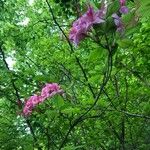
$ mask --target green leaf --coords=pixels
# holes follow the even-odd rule
[[[64,101],[63,98],[59,95],[55,95],[53,99],[52,98],[52,102],[56,109],[62,109],[60,108],[64,105]]]
[[[128,48],[133,45],[133,41],[130,39],[121,39],[123,40],[118,40],[117,42],[119,46],[119,47],[124,48]]]
[[[119,10],[120,6],[119,2],[120,1],[116,0],[114,1],[109,5],[108,6],[106,17],[106,18],[111,17],[112,14],[117,12]]]

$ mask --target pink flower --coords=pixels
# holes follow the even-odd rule
[[[119,8],[120,13],[125,14],[129,13],[128,12],[128,8],[125,6],[126,0],[120,0],[120,10]]]
[[[103,10],[99,10],[96,12],[95,13],[93,7],[89,6],[89,8],[87,12],[86,11],[85,15],[82,16],[85,17],[86,20],[88,25],[89,25],[90,28],[93,24],[98,24],[104,22],[103,18],[102,20],[103,16]]]
[[[49,97],[52,97],[57,94],[63,94],[63,90],[57,90],[59,91],[55,91],[50,94]]]
[[[35,106],[43,101],[43,97],[41,96],[37,96],[33,98],[32,101],[33,107],[35,107]]]
[[[116,25],[118,33],[119,32],[123,32],[124,30],[124,26],[120,17],[119,17],[115,12],[112,16],[114,20],[115,25]]]
[[[92,6],[89,5],[89,7],[86,13],[83,15],[77,20],[73,23],[73,27],[71,28],[69,36],[70,41],[72,42],[76,45],[78,45],[80,41],[86,37],[87,36],[87,32],[90,31],[90,30],[94,24],[104,23],[104,19],[103,18],[106,12],[106,8],[104,6],[102,9],[95,12]]]
[[[23,111],[23,115],[26,116],[30,115],[32,113],[32,109],[28,109],[27,107],[24,107]]]
[[[125,6],[121,6],[120,11],[119,9],[120,13],[124,14],[127,14],[129,11],[127,7]]]
[[[42,89],[41,96],[45,99],[49,97],[51,97],[56,94],[59,93],[60,93],[60,90],[62,93],[62,90],[61,90],[59,85],[57,83],[53,83],[51,84],[46,84],[44,88]]]
[[[86,28],[79,26],[81,27],[72,27],[70,33],[69,37],[70,41],[71,41],[76,45],[78,45],[80,41],[86,37],[86,32],[88,31],[85,30]]]
[[[40,103],[42,97],[37,95],[33,95],[35,96],[31,96],[27,101],[25,104],[23,111],[23,114],[26,116],[31,113],[33,108],[38,104]]]
[[[124,4],[125,6],[126,0],[119,0],[122,7]]]
[[[87,30],[91,27],[88,25],[90,25],[87,20],[87,19],[86,15],[84,15],[82,16],[77,20],[73,23],[73,27],[76,27],[78,30],[83,29],[84,31],[83,32],[89,31]]]
[[[35,95],[30,97],[26,102],[23,109],[23,115],[26,116],[30,115],[32,112],[34,108],[35,107],[39,104],[43,102],[48,98],[53,96],[57,94],[62,94],[63,92],[63,91],[57,83],[50,83],[52,84],[47,83],[43,89],[42,88],[41,95]]]

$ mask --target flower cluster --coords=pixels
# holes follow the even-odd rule
[[[23,109],[23,115],[26,116],[30,115],[31,114],[34,107],[39,104],[46,100],[48,98],[50,98],[56,94],[60,94],[64,92],[63,91],[57,83],[51,83],[53,84],[47,83],[43,88],[41,92],[41,95],[36,95],[32,96],[27,100]]]
[[[76,45],[78,45],[80,41],[86,37],[87,36],[87,32],[91,30],[92,26],[95,24],[99,24],[104,22],[104,17],[106,13],[106,7],[103,6],[100,10],[96,11],[94,11],[93,7],[89,5],[89,7],[86,13],[83,15],[77,20],[73,23],[73,27],[71,29],[69,36],[70,41],[71,41]]]
[[[90,31],[94,24],[99,24],[105,22],[105,21],[107,10],[108,3],[102,5],[101,9],[100,9],[96,11],[94,9],[90,4],[87,11],[87,12],[80,17],[79,19],[74,22],[69,34],[69,38],[71,42],[72,42],[77,46],[81,40],[82,40],[89,35],[87,33]],[[122,22],[122,20],[120,16],[122,14],[127,14],[128,12],[128,8],[124,5],[126,4],[126,0],[118,0],[120,4],[120,10],[119,8],[118,12],[112,14],[112,18],[114,19],[114,22],[117,28],[118,33],[119,32],[123,32],[124,30],[124,26]],[[118,15],[119,13],[119,17]]]

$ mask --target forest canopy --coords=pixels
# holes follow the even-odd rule
[[[150,150],[150,145],[150,51],[150,1],[146,0],[46,0],[0,0],[0,104],[0,150]]]

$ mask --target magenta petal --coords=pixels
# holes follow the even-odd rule
[[[119,13],[126,14],[129,12],[129,11],[127,7],[126,6],[122,6],[119,11],[121,12]]]
[[[93,7],[91,6],[89,6],[88,11],[84,14],[86,15],[84,15],[87,22],[93,22],[95,13]]]
[[[42,89],[41,96],[43,99],[42,100],[46,99],[46,98],[50,97],[51,93],[56,92],[56,93],[60,90],[60,86],[56,83],[51,83],[53,84],[46,84],[46,86]],[[73,38],[75,38],[74,36]]]
[[[119,0],[122,7],[124,4],[125,6],[126,0]]]
[[[93,7],[89,5],[87,12],[83,15],[77,20],[73,23],[73,28],[72,26],[71,30],[69,34],[69,37],[70,41],[74,43],[77,46],[81,40],[85,38],[87,34],[91,29],[91,27],[95,24],[103,23],[104,21],[104,19],[103,18],[106,11],[106,8],[104,7],[100,10],[96,12],[95,12]]]
[[[114,20],[114,22],[117,28],[117,32],[123,32],[124,30],[124,26],[121,19],[117,14],[113,14],[112,16]]]
[[[30,115],[35,106],[41,103],[48,98],[54,96],[56,94],[62,94],[63,92],[63,91],[57,83],[53,83],[49,84],[49,83],[47,84],[42,88],[41,95],[35,95],[30,97],[26,102],[23,109],[23,115],[26,116]]]

